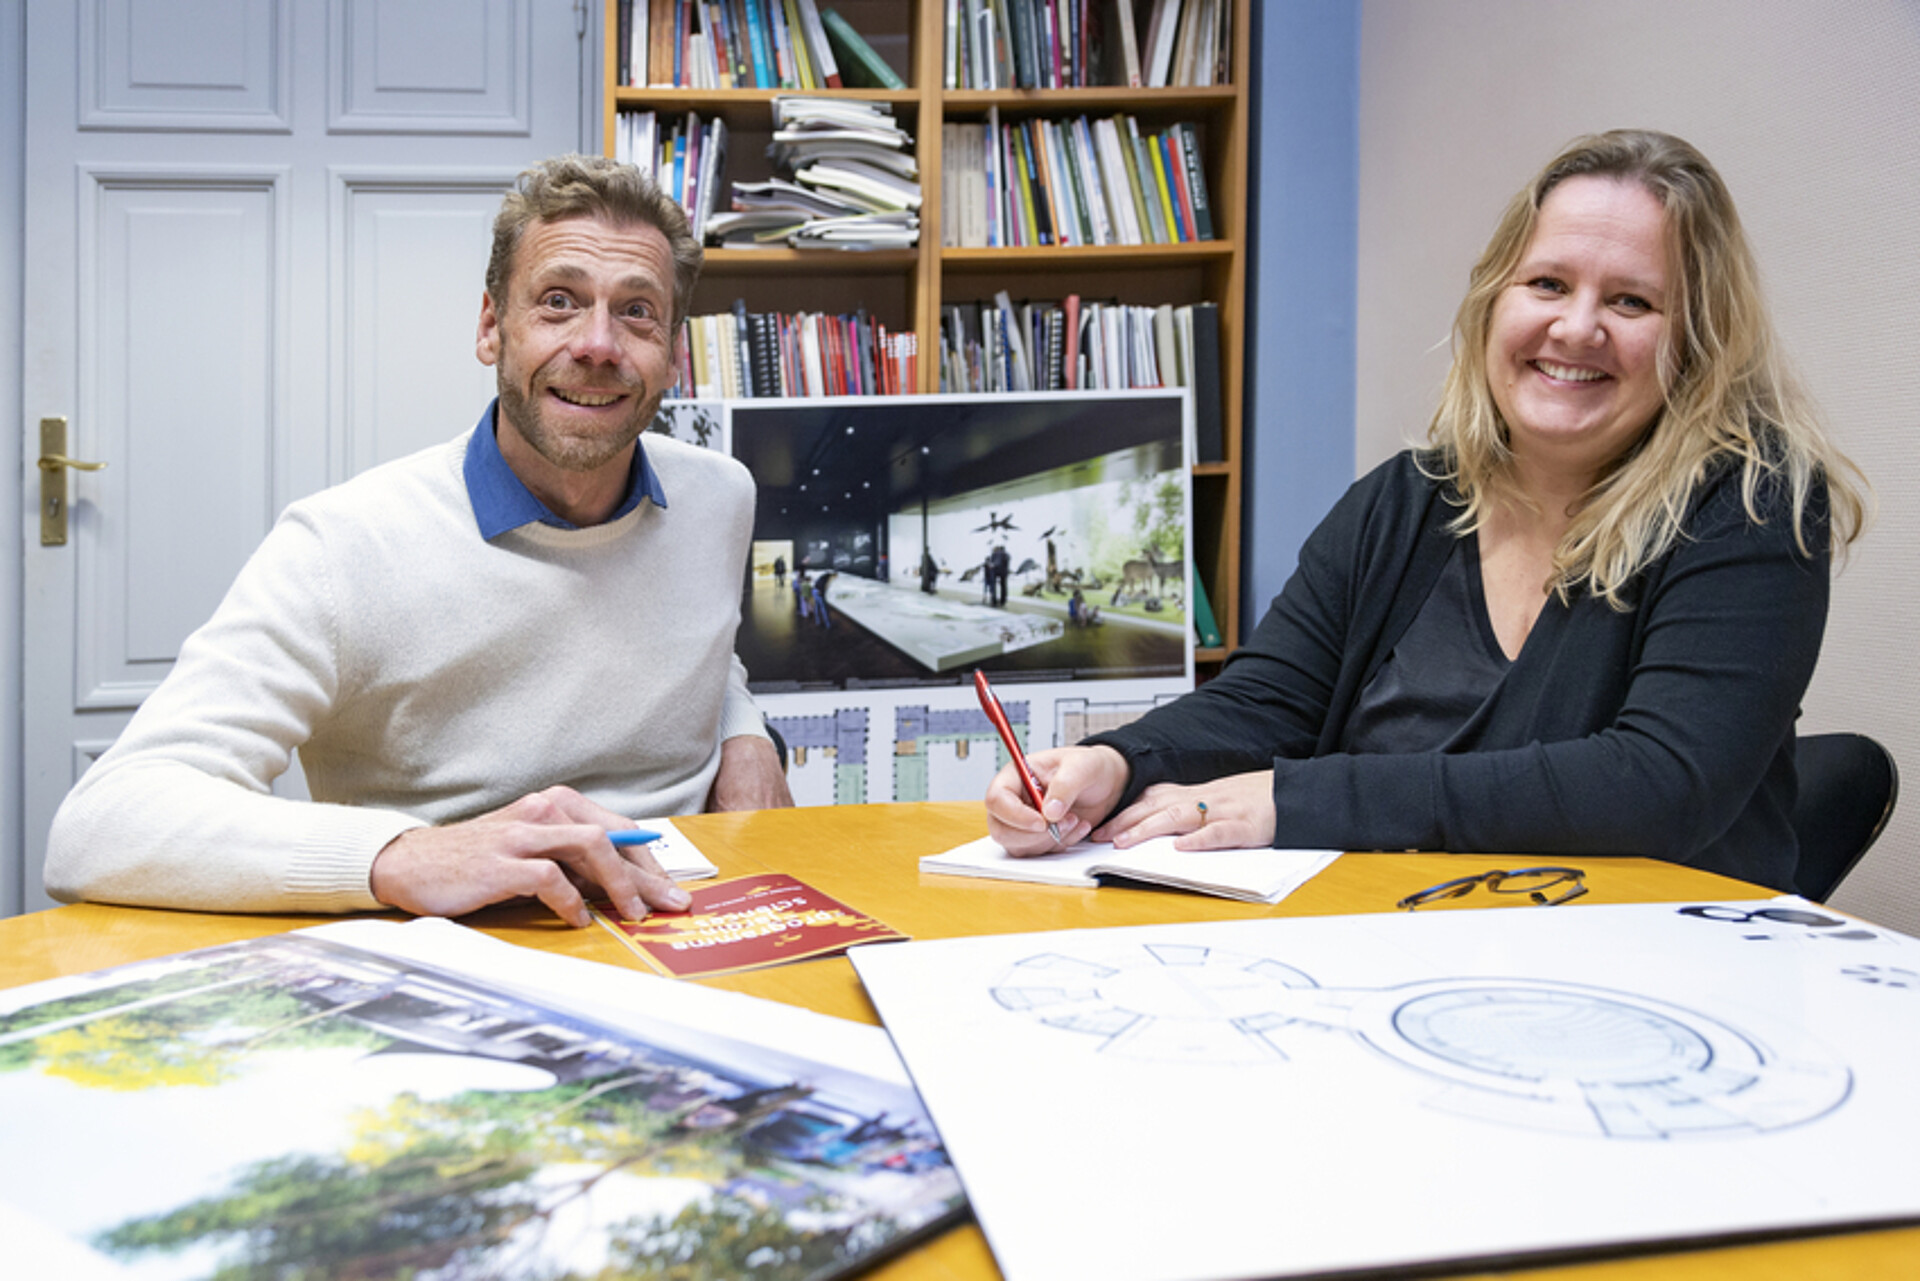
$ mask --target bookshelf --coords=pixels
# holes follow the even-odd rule
[[[948,303],[990,300],[1000,289],[1017,298],[1054,299],[1070,294],[1152,305],[1218,304],[1224,460],[1195,464],[1193,476],[1193,555],[1225,643],[1196,651],[1201,674],[1215,670],[1241,635],[1240,569],[1249,105],[1250,0],[1226,0],[1231,56],[1229,83],[1210,87],[1015,89],[945,89],[945,0],[832,0],[833,7],[881,54],[908,85],[905,89],[828,89],[819,95],[885,102],[914,137],[923,194],[919,244],[915,249],[849,253],[780,249],[708,249],[694,314],[725,311],[740,297],[750,310],[868,311],[888,325],[919,336],[919,392],[938,391],[941,308]],[[1003,123],[1030,117],[1130,114],[1146,129],[1190,120],[1198,129],[1213,212],[1214,240],[1172,244],[957,249],[942,246],[942,124],[985,121],[991,108]],[[605,0],[604,148],[613,155],[618,115],[622,109],[721,117],[731,134],[727,181],[756,181],[774,173],[764,154],[772,133],[772,99],[792,90],[748,89],[716,90],[619,86],[618,3]]]

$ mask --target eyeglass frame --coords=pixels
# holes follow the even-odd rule
[[[1411,911],[1426,905],[1464,896],[1481,884],[1493,893],[1526,894],[1534,905],[1558,906],[1584,896],[1588,891],[1584,883],[1585,872],[1581,869],[1556,865],[1544,865],[1514,869],[1497,869],[1471,876],[1456,878],[1433,885],[1406,896],[1396,902],[1395,908]],[[1507,889],[1502,887],[1501,881],[1526,876],[1552,874],[1558,878],[1531,889]],[[1574,886],[1564,893],[1550,897],[1547,891],[1569,879]]]

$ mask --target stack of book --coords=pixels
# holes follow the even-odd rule
[[[1212,240],[1215,230],[1197,125],[1182,121],[1157,132],[1141,128],[1136,117],[1053,119],[1033,117],[1001,125],[996,106],[985,121],[943,124],[943,244],[952,247],[1163,244]]]
[[[683,117],[663,117],[651,111],[624,111],[619,114],[615,143],[615,159],[637,166],[678,201],[687,212],[695,236],[704,240],[716,210],[724,208],[718,197],[725,183],[728,130],[723,118],[703,119],[691,111]]]
[[[718,90],[747,89],[785,89],[805,91],[844,87],[904,88],[899,76],[853,28],[831,9],[821,10],[816,0],[618,0],[619,83],[626,86]]]
[[[911,137],[894,119],[887,103],[782,96],[774,101],[775,129],[767,156],[785,177],[734,185],[731,214],[717,215],[709,227],[717,243],[729,247],[763,245],[858,250],[912,247],[918,241],[921,194]]]
[[[1086,300],[1072,294],[1057,303],[1014,302],[1005,290],[988,303],[951,304],[942,309],[940,390],[955,393],[1100,390],[1185,386],[1194,388],[1197,461],[1221,461],[1223,448],[1218,305],[1210,302],[1181,306],[1148,306]]]
[[[1230,60],[1230,6],[1228,0],[945,0],[944,86],[950,89],[1065,88],[1107,84],[1125,86],[1197,86],[1227,83]]]
[[[730,312],[690,317],[674,397],[699,399],[911,394],[917,387],[917,335],[894,331],[863,312],[837,316],[818,313],[748,313],[740,300]]]

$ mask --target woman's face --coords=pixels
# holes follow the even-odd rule
[[[1561,182],[1546,198],[1521,261],[1493,306],[1486,356],[1491,394],[1509,430],[1510,443],[1524,476],[1544,468],[1588,485],[1642,437],[1664,403],[1658,361],[1667,326],[1668,280],[1662,204],[1636,181],[1581,175]]]

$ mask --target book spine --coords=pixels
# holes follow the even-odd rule
[[[1109,216],[1108,199],[1100,171],[1097,145],[1087,118],[1083,115],[1071,123],[1069,135],[1075,168],[1095,245],[1117,244],[1119,240]]]
[[[1124,154],[1129,163],[1133,180],[1135,197],[1142,212],[1143,231],[1148,243],[1160,244],[1170,242],[1151,158],[1150,150],[1139,129],[1136,117],[1122,116],[1125,125]]]
[[[1188,193],[1191,201],[1197,238],[1201,240],[1215,239],[1215,230],[1196,126],[1190,122],[1183,122],[1177,126],[1182,142]]]
[[[766,22],[763,11],[764,0],[744,0],[748,44],[751,53],[754,87],[764,89],[776,87]]]
[[[807,47],[804,28],[801,22],[796,0],[781,0],[788,34],[796,84],[802,91],[811,92],[819,88]]]
[[[1137,28],[1132,0],[1115,0],[1113,21],[1118,30],[1118,37],[1121,61],[1119,71],[1123,85],[1133,88],[1142,87],[1143,81],[1139,53]]]
[[[831,8],[820,11],[822,23],[844,82],[856,86],[901,89],[907,88],[905,83],[853,27]]]
[[[1153,192],[1160,208],[1167,233],[1165,243],[1174,243],[1180,240],[1178,216],[1173,203],[1173,194],[1169,183],[1164,154],[1159,138],[1151,135],[1145,139],[1153,173]]]
[[[1033,0],[1007,0],[1012,24],[1011,37],[1013,42],[1016,85],[1020,88],[1041,88],[1034,24]]]
[[[724,3],[709,3],[706,8],[709,37],[713,49],[716,72],[717,88],[728,90],[734,89],[733,64],[733,51],[728,33],[728,22]]]
[[[1192,372],[1197,462],[1224,462],[1224,404],[1221,386],[1219,321],[1218,303],[1206,302],[1191,305],[1192,351]]]
[[[1195,222],[1191,197],[1187,182],[1187,166],[1184,154],[1184,146],[1176,129],[1170,127],[1161,134],[1162,145],[1166,153],[1167,172],[1180,222],[1182,240],[1190,243],[1199,239]]]
[[[635,83],[633,70],[635,63],[633,43],[634,39],[634,0],[619,0],[616,12],[616,47],[617,51],[616,84],[622,86],[630,86]]]
[[[1224,642],[1202,580],[1197,571],[1190,574],[1194,609],[1193,610],[1196,638],[1201,646],[1212,648],[1220,647]]]
[[[987,209],[989,215],[987,244],[991,247],[1005,247],[1009,245],[1006,214],[1007,204],[1004,171],[1004,133],[999,123],[997,106],[990,106],[986,123],[985,172]]]
[[[806,34],[806,42],[815,73],[821,86],[831,88],[843,88],[843,81],[826,35],[817,0],[798,0],[800,18]]]
[[[794,89],[799,87],[794,71],[790,41],[790,33],[787,29],[780,0],[767,0],[768,5],[766,18],[774,62],[774,87],[781,89]]]

